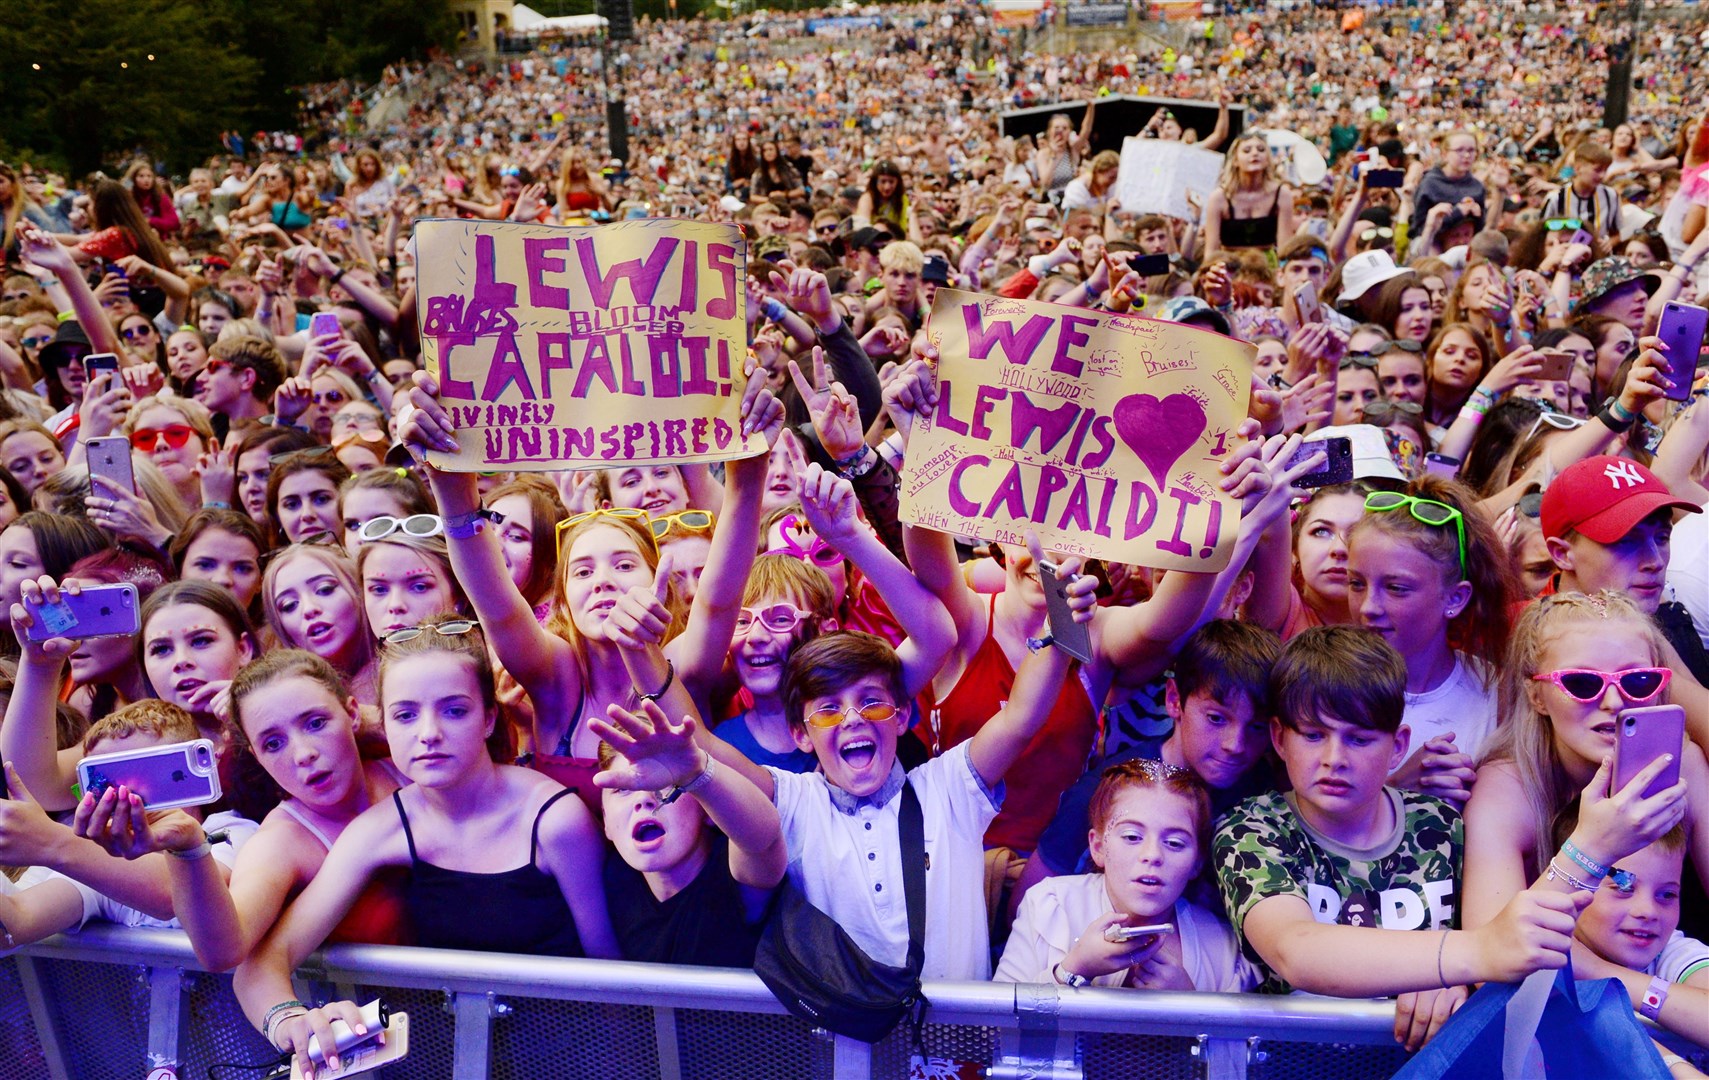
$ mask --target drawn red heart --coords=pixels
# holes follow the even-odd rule
[[[1159,491],[1165,487],[1172,468],[1202,435],[1207,425],[1207,419],[1203,406],[1188,394],[1175,393],[1161,399],[1149,394],[1130,394],[1117,402],[1113,414],[1117,434],[1134,452],[1149,470]]]

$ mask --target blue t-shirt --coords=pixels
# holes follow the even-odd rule
[[[815,772],[818,763],[815,755],[796,748],[781,754],[769,750],[760,745],[749,728],[749,712],[744,712],[716,726],[715,734],[739,751],[751,761],[763,767],[772,767],[782,771],[803,774]]]

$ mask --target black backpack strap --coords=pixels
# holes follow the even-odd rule
[[[909,931],[908,968],[917,974],[922,970],[925,936],[926,880],[926,856],[924,844],[923,813],[911,780],[905,780],[899,819],[899,835],[903,872],[902,876]]]

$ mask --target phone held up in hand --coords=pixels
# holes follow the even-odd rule
[[[85,757],[78,764],[78,797],[92,793],[98,800],[109,788],[121,786],[140,796],[146,809],[155,811],[210,804],[219,800],[222,795],[214,746],[210,739],[186,741]]]
[[[41,603],[25,599],[25,608],[32,620],[26,636],[32,643],[57,638],[79,640],[134,635],[140,632],[140,605],[136,585],[129,583],[85,586],[78,593],[62,592],[57,603]]]
[[[1656,332],[1666,346],[1667,377],[1672,383],[1665,396],[1673,401],[1684,401],[1689,398],[1701,357],[1706,332],[1709,328],[1709,310],[1698,306],[1670,301],[1665,305]]]
[[[1049,626],[1053,646],[1083,663],[1091,661],[1089,624],[1075,621],[1066,592],[1066,582],[1058,578],[1059,566],[1046,559],[1038,567],[1046,598]]]
[[[1324,466],[1295,480],[1293,486],[1303,488],[1315,488],[1351,482],[1353,478],[1353,460],[1351,440],[1343,435],[1328,438],[1308,440],[1301,445],[1290,458],[1286,468],[1291,468],[1322,451],[1328,460]]]

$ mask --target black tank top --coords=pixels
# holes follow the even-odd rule
[[[536,866],[540,819],[555,802],[572,792],[566,789],[553,795],[540,808],[533,825],[528,864],[512,870],[489,874],[449,870],[423,861],[417,855],[410,826],[398,791],[393,795],[412,860],[403,884],[404,899],[414,929],[416,946],[581,958],[584,954],[572,914],[557,881]]]
[[[1235,217],[1232,198],[1229,202],[1229,216],[1223,220],[1221,228],[1221,243],[1224,248],[1274,248],[1277,240],[1279,215],[1278,210],[1280,190],[1278,186],[1268,211],[1262,216],[1247,218]]]

